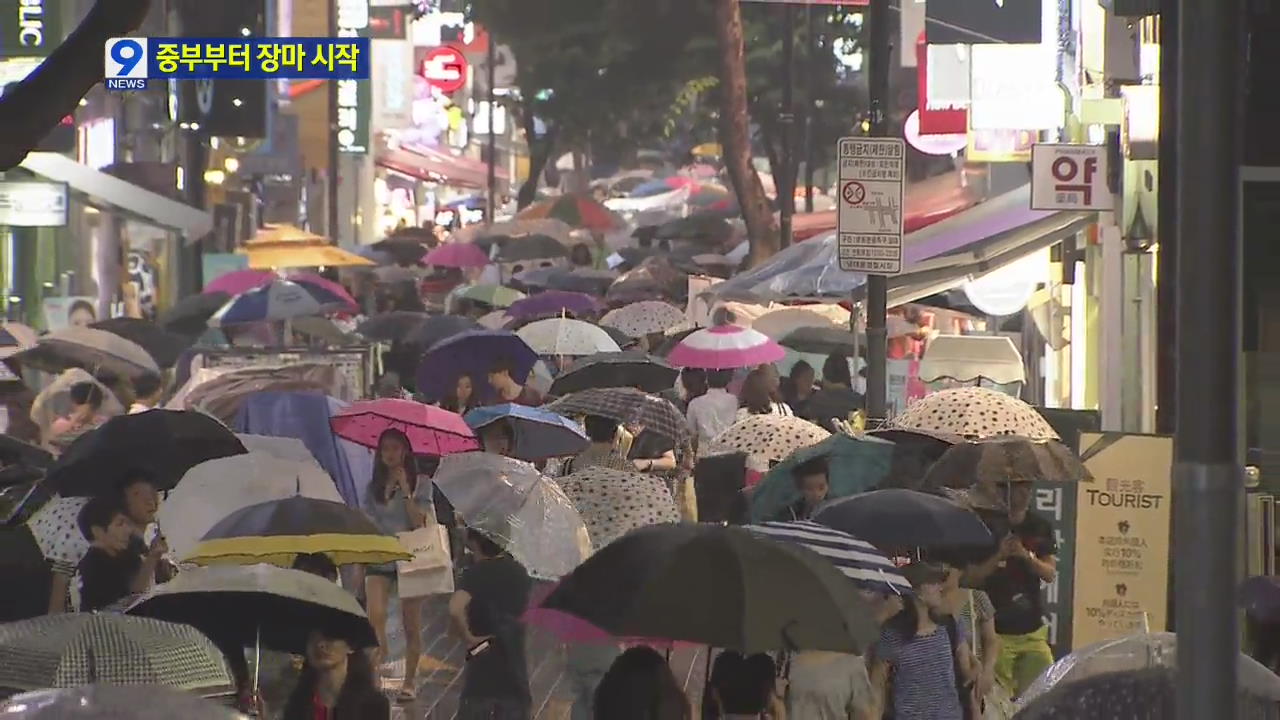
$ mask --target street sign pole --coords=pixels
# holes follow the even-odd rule
[[[794,105],[793,99],[794,71],[794,43],[795,25],[794,4],[788,3],[783,6],[784,14],[782,56],[783,71],[782,86],[782,105],[779,121],[781,136],[780,150],[781,170],[774,179],[779,205],[780,248],[784,249],[790,246],[792,239],[792,221],[794,209],[794,193],[793,182],[795,165],[793,147]]]
[[[1181,0],[1177,11],[1178,43],[1175,98],[1195,100],[1177,103],[1176,187],[1177,331],[1175,452],[1174,599],[1178,646],[1177,719],[1238,718],[1237,672],[1238,646],[1236,587],[1240,579],[1237,534],[1243,479],[1241,400],[1242,306],[1242,237],[1239,219],[1241,196],[1241,138],[1245,41],[1242,0]]]
[[[497,206],[496,187],[496,144],[495,121],[496,109],[495,105],[496,63],[496,43],[493,34],[489,32],[486,54],[487,94],[488,111],[487,120],[487,150],[488,156],[486,210],[486,221],[492,224],[495,220]]]
[[[867,340],[866,407],[868,427],[873,427],[887,418],[887,277],[883,274],[868,274],[865,288]],[[870,14],[868,70],[871,137],[884,137],[888,135],[887,104],[889,100],[890,71],[889,0],[871,0]],[[904,208],[899,207],[899,224]]]

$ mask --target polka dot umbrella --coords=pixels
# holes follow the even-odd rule
[[[559,485],[578,511],[587,527],[594,551],[598,550],[634,529],[651,525],[680,522],[680,516],[670,491],[664,481],[654,476],[599,467],[588,467],[559,480]]]
[[[660,301],[640,301],[608,312],[600,320],[601,325],[619,330],[634,338],[656,333],[662,333],[687,321],[684,311],[668,303]]]
[[[780,463],[797,450],[816,444],[830,437],[831,433],[812,423],[794,416],[769,415],[752,415],[731,426],[713,440],[713,446],[747,453],[747,467],[758,472],[767,472],[773,464]]]
[[[1014,435],[1033,440],[1060,440],[1059,436],[1035,408],[1019,399],[990,389],[977,387],[965,387],[939,391],[928,395],[909,407],[894,419],[892,425],[898,428],[956,435],[971,440],[975,440],[1004,435]]]

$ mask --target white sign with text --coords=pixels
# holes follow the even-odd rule
[[[896,275],[902,273],[902,252],[905,166],[905,144],[902,139],[849,137],[839,140],[839,170],[838,255],[840,268],[845,271],[882,275]]]
[[[1035,144],[1032,149],[1032,179],[1031,210],[1113,210],[1114,199],[1107,183],[1107,147],[1098,145],[1060,144]]]

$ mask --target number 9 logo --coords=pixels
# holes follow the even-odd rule
[[[145,61],[146,57],[146,48],[142,41],[130,38],[110,39],[107,48],[108,70],[105,74],[107,78],[115,78],[146,77]]]

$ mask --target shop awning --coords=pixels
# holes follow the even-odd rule
[[[144,222],[182,234],[188,243],[198,241],[213,229],[213,219],[211,214],[161,195],[90,167],[61,154],[45,152],[31,152],[19,166],[49,180],[66,183],[72,192],[86,197],[91,205],[104,206],[134,217]]]
[[[946,378],[969,383],[983,378],[999,384],[1025,382],[1025,371],[1022,356],[1010,338],[1005,336],[957,335],[940,335],[929,341],[927,350],[919,368],[919,378],[926,383]]]
[[[479,161],[454,155],[418,144],[405,144],[399,148],[386,150],[377,156],[376,163],[381,166],[424,181],[435,182],[456,186],[482,189],[487,187],[487,165]],[[496,171],[497,179],[505,181],[507,177],[506,169],[499,167]]]

